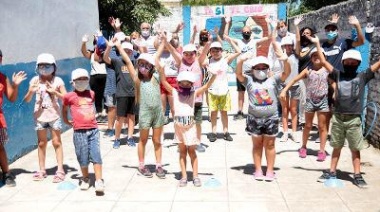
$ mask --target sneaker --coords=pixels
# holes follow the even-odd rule
[[[229,141],[233,141],[233,139],[229,133],[230,132],[227,132],[225,133],[223,138],[225,139],[223,140]]]
[[[305,148],[301,148],[297,151],[299,152],[299,157],[302,158],[306,158],[307,156],[307,149]]]
[[[315,140],[315,143],[320,143],[320,138],[318,136]]]
[[[3,184],[4,184],[8,187],[14,187],[16,186],[15,177],[11,172],[6,172],[8,173],[3,173]]]
[[[364,188],[368,187],[368,186],[361,174],[354,174],[354,178],[353,183],[360,188]]]
[[[332,178],[336,178],[336,173],[333,173],[329,171],[324,171],[322,175],[317,179],[317,182],[319,182],[323,183],[327,180]]]
[[[209,133],[208,138],[210,142],[215,142],[217,139],[217,135],[214,133]]]
[[[105,132],[103,137],[112,137],[116,134],[115,133],[113,129],[107,129]]]
[[[187,178],[182,178],[179,182],[179,187],[183,187],[187,186]]]
[[[325,151],[321,152],[319,150],[317,157],[317,161],[322,162],[326,159],[326,152]]]
[[[105,188],[104,182],[101,178],[101,180],[96,180],[95,183],[95,191],[98,192],[102,192],[100,193],[104,192]]]
[[[120,147],[120,139],[115,139],[114,143],[113,144],[113,148],[115,149],[119,149]]]
[[[200,178],[197,177],[193,179],[193,185],[196,187],[201,187],[202,185]]]
[[[286,132],[287,133],[283,133],[282,138],[281,136],[280,142],[287,142],[288,138],[288,133]]]
[[[152,173],[150,171],[145,165],[143,168],[140,168],[138,169],[141,175],[146,177],[149,178],[153,177]]]
[[[202,153],[206,151],[205,147],[201,144],[200,144],[196,146],[196,151]]]
[[[275,172],[268,172],[270,173],[267,172],[265,177],[265,181],[266,181],[270,182],[275,180],[276,179],[276,175]]]
[[[86,178],[82,178],[82,180],[80,182],[80,189],[83,190],[88,190],[90,187],[90,181],[88,177]]]
[[[235,120],[239,120],[244,119],[244,116],[242,112],[240,110],[238,113],[233,116],[234,121]]]
[[[133,137],[129,138],[127,140],[127,145],[131,147],[135,147],[136,145],[135,141]]]
[[[161,179],[165,179],[165,174],[166,176],[164,169],[161,167],[157,167],[156,170],[156,176]]]
[[[260,181],[264,180],[265,176],[263,175],[262,171],[258,171],[253,174],[255,180]]]

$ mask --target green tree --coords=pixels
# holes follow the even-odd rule
[[[99,20],[101,29],[108,32],[108,33],[114,31],[108,22],[108,18],[111,17],[119,18],[123,22],[122,26],[122,30],[127,34],[128,34],[134,31],[138,31],[141,29],[139,27],[142,22],[147,22],[151,24],[154,22],[159,15],[166,16],[171,15],[170,11],[166,8],[157,0],[98,0],[99,16]]]

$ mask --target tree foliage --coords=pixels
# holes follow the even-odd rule
[[[167,16],[171,14],[169,10],[162,5],[158,0],[98,0],[99,14],[99,18],[100,26],[103,31],[112,32],[110,31],[114,31],[108,22],[108,18],[111,17],[119,18],[123,22],[122,26],[122,30],[127,34],[128,34],[134,31],[139,31],[140,24],[143,22],[147,22],[151,24],[155,22],[156,18],[160,15]]]

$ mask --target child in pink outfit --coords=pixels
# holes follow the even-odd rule
[[[175,136],[179,142],[180,160],[180,164],[182,177],[178,186],[183,187],[187,185],[186,159],[188,154],[190,157],[193,170],[193,180],[194,186],[199,187],[201,186],[201,182],[198,176],[198,161],[196,153],[196,145],[200,143],[200,141],[197,137],[194,116],[195,98],[207,90],[215,80],[216,76],[220,71],[214,71],[213,75],[207,83],[194,91],[193,84],[196,80],[196,76],[192,72],[186,71],[180,72],[177,78],[178,87],[178,91],[171,86],[166,80],[166,77],[164,73],[164,69],[160,66],[159,70],[161,82],[167,91],[173,96],[174,110],[175,115],[174,120]]]

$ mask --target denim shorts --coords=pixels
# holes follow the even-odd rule
[[[194,108],[194,115],[195,123],[197,124],[201,124],[202,122],[202,104],[198,105],[196,104]]]
[[[259,136],[263,135],[272,136],[276,136],[278,132],[279,120],[277,116],[275,116],[267,118],[257,118],[251,115],[248,115],[246,121],[246,128],[245,130],[249,135],[254,136]]]
[[[102,163],[101,155],[100,150],[99,131],[96,127],[95,129],[74,130],[73,137],[73,138],[77,159],[81,167],[88,167],[89,163],[91,162],[94,164],[102,164]]]
[[[304,104],[304,108],[305,112],[311,112],[309,113],[316,112],[329,112],[330,110],[328,102],[328,98],[326,97],[325,96],[322,100],[317,103],[316,103],[309,99],[306,99],[306,103]]]
[[[62,129],[62,125],[61,118],[58,118],[57,120],[49,122],[44,122],[36,121],[35,124],[35,129],[36,131],[41,130],[47,129],[60,130]]]

